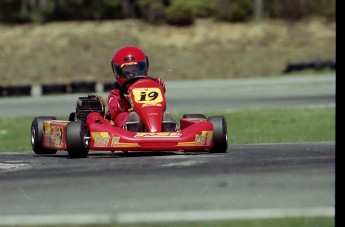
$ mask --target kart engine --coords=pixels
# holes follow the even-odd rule
[[[89,113],[93,112],[97,112],[104,116],[107,111],[105,110],[107,109],[106,104],[102,97],[95,95],[89,95],[86,97],[79,97],[77,102],[75,116],[74,118],[85,122]]]

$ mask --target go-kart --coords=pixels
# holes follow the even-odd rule
[[[214,153],[223,153],[227,152],[228,145],[227,136],[227,124],[224,116],[211,116],[207,118],[202,114],[185,114],[179,119],[179,124],[172,118],[165,119],[166,101],[165,94],[163,88],[153,78],[146,76],[136,76],[128,79],[124,82],[120,89],[120,96],[128,99],[131,106],[129,111],[137,113],[139,120],[136,122],[129,122],[123,127],[118,127],[113,124],[109,117],[106,104],[100,96],[94,95],[89,95],[86,97],[79,97],[77,101],[76,111],[71,113],[68,121],[62,120],[58,120],[54,117],[49,116],[35,117],[32,122],[31,129],[31,142],[33,151],[37,154],[54,154],[59,150],[66,150],[71,158],[84,158],[88,156],[89,150],[98,151],[121,151],[125,152],[132,151],[206,151]],[[142,127],[137,127],[137,131],[130,130],[132,124],[140,124]]]

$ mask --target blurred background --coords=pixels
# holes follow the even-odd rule
[[[335,70],[336,46],[336,0],[162,0],[0,0],[0,86],[28,85],[67,83],[79,81],[113,82],[113,77],[110,65],[111,58],[117,49],[126,45],[135,45],[141,47],[150,57],[150,74],[160,76],[166,80],[185,80],[227,78],[240,78],[278,76],[298,70]]]

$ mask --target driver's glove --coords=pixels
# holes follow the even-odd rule
[[[129,104],[128,101],[124,98],[119,98],[118,102],[118,106],[119,110],[125,112],[126,110],[127,112],[129,108]]]
[[[165,93],[166,90],[165,85],[165,84],[163,79],[159,77],[156,77],[155,80],[157,83],[161,85]]]

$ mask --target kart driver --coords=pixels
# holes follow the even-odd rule
[[[112,69],[116,80],[115,84],[113,89],[108,96],[108,108],[110,115],[111,120],[119,127],[123,127],[127,121],[131,121],[132,122],[139,121],[138,115],[134,112],[129,112],[130,104],[126,98],[121,98],[119,89],[126,79],[135,76],[148,76],[149,60],[147,56],[144,51],[137,47],[133,46],[127,46],[122,48],[121,48],[115,53],[111,62]],[[165,85],[163,79],[156,77],[155,79],[163,88],[165,93]]]

